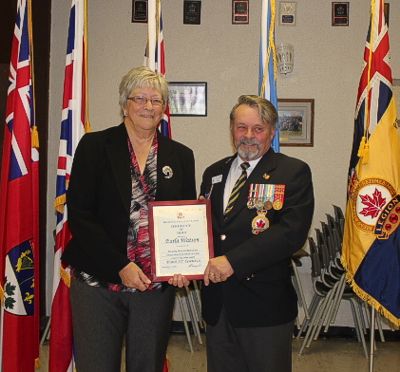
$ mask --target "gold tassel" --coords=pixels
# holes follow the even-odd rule
[[[61,278],[66,286],[69,288],[70,288],[70,284],[71,280],[70,275],[68,271],[61,267],[60,270],[60,274]]]
[[[4,291],[1,285],[0,286],[0,302],[1,304],[4,300]]]
[[[366,138],[367,137],[363,136],[360,143],[357,155],[360,159],[361,158],[364,156],[364,152],[366,140]]]
[[[369,143],[365,143],[363,152],[362,163],[364,165],[368,163],[369,157]]]
[[[39,147],[39,137],[37,127],[35,124],[32,129],[31,140],[32,143],[32,147],[38,149]]]
[[[85,123],[84,128],[85,126],[85,133],[91,132],[91,126],[89,121],[88,119]]]
[[[54,206],[57,212],[62,213],[64,212],[64,206],[66,202],[66,195],[64,194],[62,194],[55,199]]]
[[[40,360],[41,359],[37,358],[35,360],[35,369],[40,369]]]

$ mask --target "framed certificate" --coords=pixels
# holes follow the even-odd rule
[[[175,274],[183,274],[189,279],[203,279],[203,274],[210,258],[214,256],[211,220],[210,200],[187,200],[185,201],[155,201],[149,203],[149,227],[153,281],[157,282],[166,281]]]

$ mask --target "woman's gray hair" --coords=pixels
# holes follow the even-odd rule
[[[158,90],[160,93],[164,102],[164,107],[167,103],[168,99],[168,84],[166,80],[162,75],[157,73],[153,71],[150,68],[143,66],[137,67],[130,70],[122,77],[119,87],[119,104],[121,109],[121,113],[123,116],[124,109],[126,106],[128,98],[134,89],[139,88],[152,88]]]
[[[241,95],[238,99],[238,101],[231,111],[230,116],[230,122],[232,127],[235,116],[235,112],[237,108],[241,105],[246,105],[257,108],[263,123],[269,123],[275,130],[277,120],[278,118],[278,114],[275,108],[271,102],[264,98],[259,96],[253,95]]]

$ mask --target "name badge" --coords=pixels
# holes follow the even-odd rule
[[[214,184],[222,182],[222,174],[212,177],[212,185],[214,185]]]

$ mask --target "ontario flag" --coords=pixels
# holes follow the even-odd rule
[[[90,129],[87,119],[86,100],[86,13],[87,5],[86,0],[72,0],[69,22],[64,86],[61,128],[57,171],[55,207],[56,211],[56,236],[54,260],[53,298],[52,303],[49,360],[49,372],[55,372],[74,371],[72,320],[69,294],[70,280],[69,267],[64,267],[61,261],[61,256],[71,236],[68,224],[68,213],[66,203],[66,196],[74,154],[77,146],[84,133]]]
[[[166,73],[165,54],[165,48],[163,34],[163,25],[161,7],[161,0],[148,0],[148,26],[147,41],[145,53],[145,60],[144,64],[152,70],[161,74],[165,77]],[[171,137],[170,114],[169,105],[167,104],[160,125],[160,129],[163,136]]]
[[[27,0],[18,0],[16,20],[12,43],[8,91],[7,95],[0,189],[0,247],[1,261],[0,265],[1,297],[0,352],[1,371],[6,372],[25,371],[33,371],[39,362],[39,170],[38,137],[34,116],[34,97],[32,79],[31,37],[30,33],[31,27],[30,9]]]
[[[392,89],[392,75],[389,60],[389,40],[388,29],[384,16],[384,0],[371,0],[371,18],[364,55],[364,65],[359,85],[355,115],[354,138],[349,173],[348,198],[342,256],[342,262],[347,271],[347,277],[357,295],[371,305],[394,324],[400,327],[400,232],[399,228],[400,210],[400,133],[395,100]]]
[[[261,24],[260,31],[259,62],[259,96],[264,97],[272,103],[278,112],[277,87],[277,62],[275,42],[275,13],[276,7],[275,0],[262,0]],[[279,129],[276,127],[275,135],[272,143],[272,147],[276,153],[280,151],[279,140]]]

